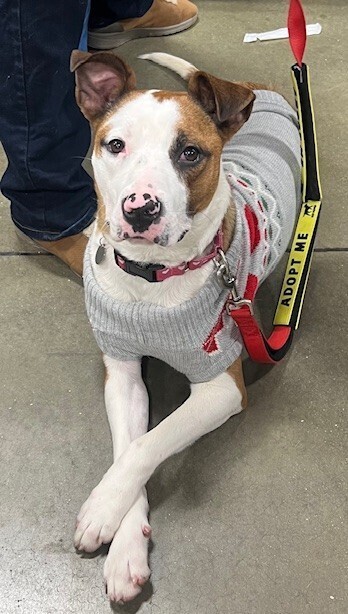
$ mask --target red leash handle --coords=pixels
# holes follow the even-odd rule
[[[288,15],[288,28],[290,44],[294,56],[299,66],[302,67],[302,63],[306,42],[306,22],[301,2],[300,0],[290,0]]]

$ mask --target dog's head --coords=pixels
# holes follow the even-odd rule
[[[180,242],[190,232],[197,216],[206,212],[218,188],[222,147],[249,117],[254,99],[254,93],[245,87],[222,80],[200,71],[194,71],[188,79],[188,92],[150,91],[136,90],[134,72],[122,59],[109,52],[91,53],[76,51],[72,54],[71,68],[76,74],[76,99],[81,110],[91,124],[94,137],[94,145],[92,161],[99,200],[99,224],[108,235],[113,245],[122,252],[122,245],[134,245],[171,247]]]

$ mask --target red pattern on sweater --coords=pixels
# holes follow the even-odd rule
[[[255,213],[249,205],[245,205],[244,211],[248,226],[249,231],[250,243],[250,253],[252,254],[256,248],[260,241],[260,232],[257,217]]]
[[[216,352],[220,350],[217,337],[218,333],[223,329],[223,309],[220,314],[217,322],[209,334],[202,347],[204,351],[210,354]]]

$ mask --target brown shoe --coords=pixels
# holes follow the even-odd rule
[[[128,19],[119,21],[102,28],[90,30],[88,36],[88,44],[91,48],[98,49],[111,49],[119,46],[132,39],[153,36],[163,36],[178,33],[190,27],[196,22],[198,15],[198,10],[196,6],[188,0],[154,0],[152,5],[148,11],[142,16],[138,18]]]
[[[88,238],[83,233],[79,233],[68,237],[53,241],[44,241],[33,239],[26,237],[28,239],[40,248],[56,256],[66,264],[67,264],[74,273],[80,277],[82,277],[83,271],[83,259],[86,246],[88,242]]]

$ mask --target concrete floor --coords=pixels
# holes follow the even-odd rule
[[[170,614],[344,614],[348,611],[346,491],[347,429],[347,224],[347,90],[346,83],[348,12],[345,0],[313,0],[307,3],[309,22],[321,21],[324,33],[309,40],[306,59],[311,68],[325,200],[313,266],[300,329],[290,355],[282,365],[269,369],[244,362],[249,384],[249,409],[165,464],[153,476],[148,486],[154,539],[151,555],[152,578],[139,600],[115,611]],[[75,516],[79,507],[111,462],[111,442],[103,405],[101,360],[85,315],[82,287],[58,261],[17,240],[13,230],[4,198],[0,205],[1,425],[1,490],[0,611],[5,614],[103,614],[111,611],[103,592],[102,569],[106,551],[85,559],[75,553],[72,543]],[[242,0],[229,1],[199,0],[200,22],[191,31],[161,40],[132,41],[119,51],[134,65],[142,87],[178,87],[179,79],[156,66],[135,60],[138,53],[157,49],[177,54],[224,78],[271,81],[291,92],[288,68],[292,62],[287,41],[242,45],[244,32],[268,30],[284,25],[286,2]],[[160,420],[186,392],[186,382],[157,363],[146,366],[152,397],[153,422]],[[269,321],[281,277],[280,269],[262,288],[258,302],[264,321]]]

